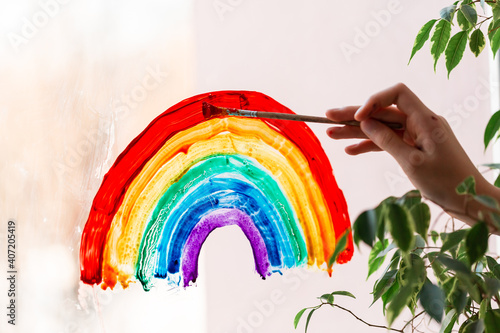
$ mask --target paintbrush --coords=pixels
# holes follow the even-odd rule
[[[209,119],[214,117],[231,116],[235,116],[257,118],[275,119],[284,120],[298,121],[320,123],[335,124],[339,125],[360,126],[360,122],[355,120],[345,121],[334,121],[324,117],[303,115],[283,113],[274,112],[258,111],[247,110],[216,106],[203,101],[202,107],[204,119]],[[381,122],[393,129],[402,129],[403,127],[400,123],[388,122]]]

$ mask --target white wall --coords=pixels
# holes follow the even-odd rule
[[[199,1],[195,1],[197,83],[196,92],[228,89],[255,90],[267,94],[298,113],[320,115],[330,107],[361,104],[370,94],[398,82],[405,82],[435,112],[447,116],[458,136],[475,163],[491,160],[490,154],[483,154],[482,132],[490,113],[488,59],[487,52],[474,60],[468,49],[465,58],[447,81],[443,56],[435,74],[428,44],[414,58],[411,65],[407,65],[416,33],[425,22],[437,16],[442,7],[449,5],[449,1],[415,2],[391,0],[379,1],[258,1]],[[249,247],[237,230],[222,230],[211,235],[204,248],[208,319],[208,332],[292,332],[294,316],[301,308],[318,304],[317,296],[335,290],[350,290],[358,297],[356,301],[336,299],[367,321],[377,324],[385,324],[379,303],[370,308],[372,279],[366,283],[368,249],[364,248],[356,252],[351,263],[336,268],[331,279],[325,273],[305,270],[302,276],[293,271],[262,281],[253,272]],[[327,138],[324,125],[311,124],[312,128],[320,139],[331,161],[336,178],[346,197],[352,220],[364,209],[370,208],[388,195],[400,195],[411,188],[395,162],[385,154],[376,153],[355,157],[348,156],[342,151],[348,142],[335,142]],[[343,311],[324,308],[316,314],[309,327],[309,332],[361,332],[370,330]],[[371,35],[364,40],[359,30]]]

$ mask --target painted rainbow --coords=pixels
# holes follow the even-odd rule
[[[225,107],[288,113],[294,112],[261,93],[242,91],[221,91],[194,96],[175,105],[156,118],[120,155],[105,177],[94,199],[89,216],[82,234],[80,253],[81,280],[88,284],[100,284],[103,289],[112,288],[119,282],[125,289],[131,281],[139,280],[146,291],[153,287],[155,278],[168,279],[169,283],[186,287],[197,280],[198,272],[198,259],[203,242],[214,229],[230,225],[237,225],[246,236],[252,248],[256,271],[264,278],[275,272],[303,265],[316,265],[330,271],[326,264],[334,250],[337,239],[346,231],[351,231],[345,199],[335,180],[330,163],[317,138],[305,123],[230,117],[204,119],[202,112],[203,102]],[[348,247],[337,257],[337,263],[349,262],[353,251],[352,239],[349,233]]]

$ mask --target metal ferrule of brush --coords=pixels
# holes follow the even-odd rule
[[[238,116],[253,117],[257,117],[257,112],[259,111],[243,110],[237,110],[231,111],[233,110],[229,110],[228,114],[234,116]]]

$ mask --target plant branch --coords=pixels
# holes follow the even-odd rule
[[[425,313],[425,311],[422,311],[416,315],[410,320],[402,327],[401,331],[405,331],[404,330],[411,322],[412,324],[414,320],[421,315]]]
[[[404,333],[403,329],[397,329],[388,327],[383,325],[379,325],[371,324],[365,321],[352,312],[352,311],[337,304],[331,304],[332,306],[337,307],[349,313],[357,319],[369,327],[380,328],[397,332]],[[325,303],[323,304],[327,304],[329,303]]]
[[[497,1],[489,0],[484,1],[487,3],[491,3],[495,4],[496,2]],[[474,1],[472,2],[474,3],[478,3],[482,0],[476,0]]]
[[[489,3],[494,4],[496,3],[496,1],[490,0],[486,0],[485,3]],[[476,1],[472,1],[472,3],[478,3],[482,1],[480,0],[474,0]]]
[[[484,17],[486,18],[480,22],[476,23],[476,25],[474,26],[480,25],[486,21],[488,21],[488,20],[493,18],[493,16],[486,17],[487,16],[482,16],[480,17]]]
[[[497,27],[495,28],[490,31],[488,31],[488,34],[493,33],[491,32],[495,31],[500,28],[500,27]]]

